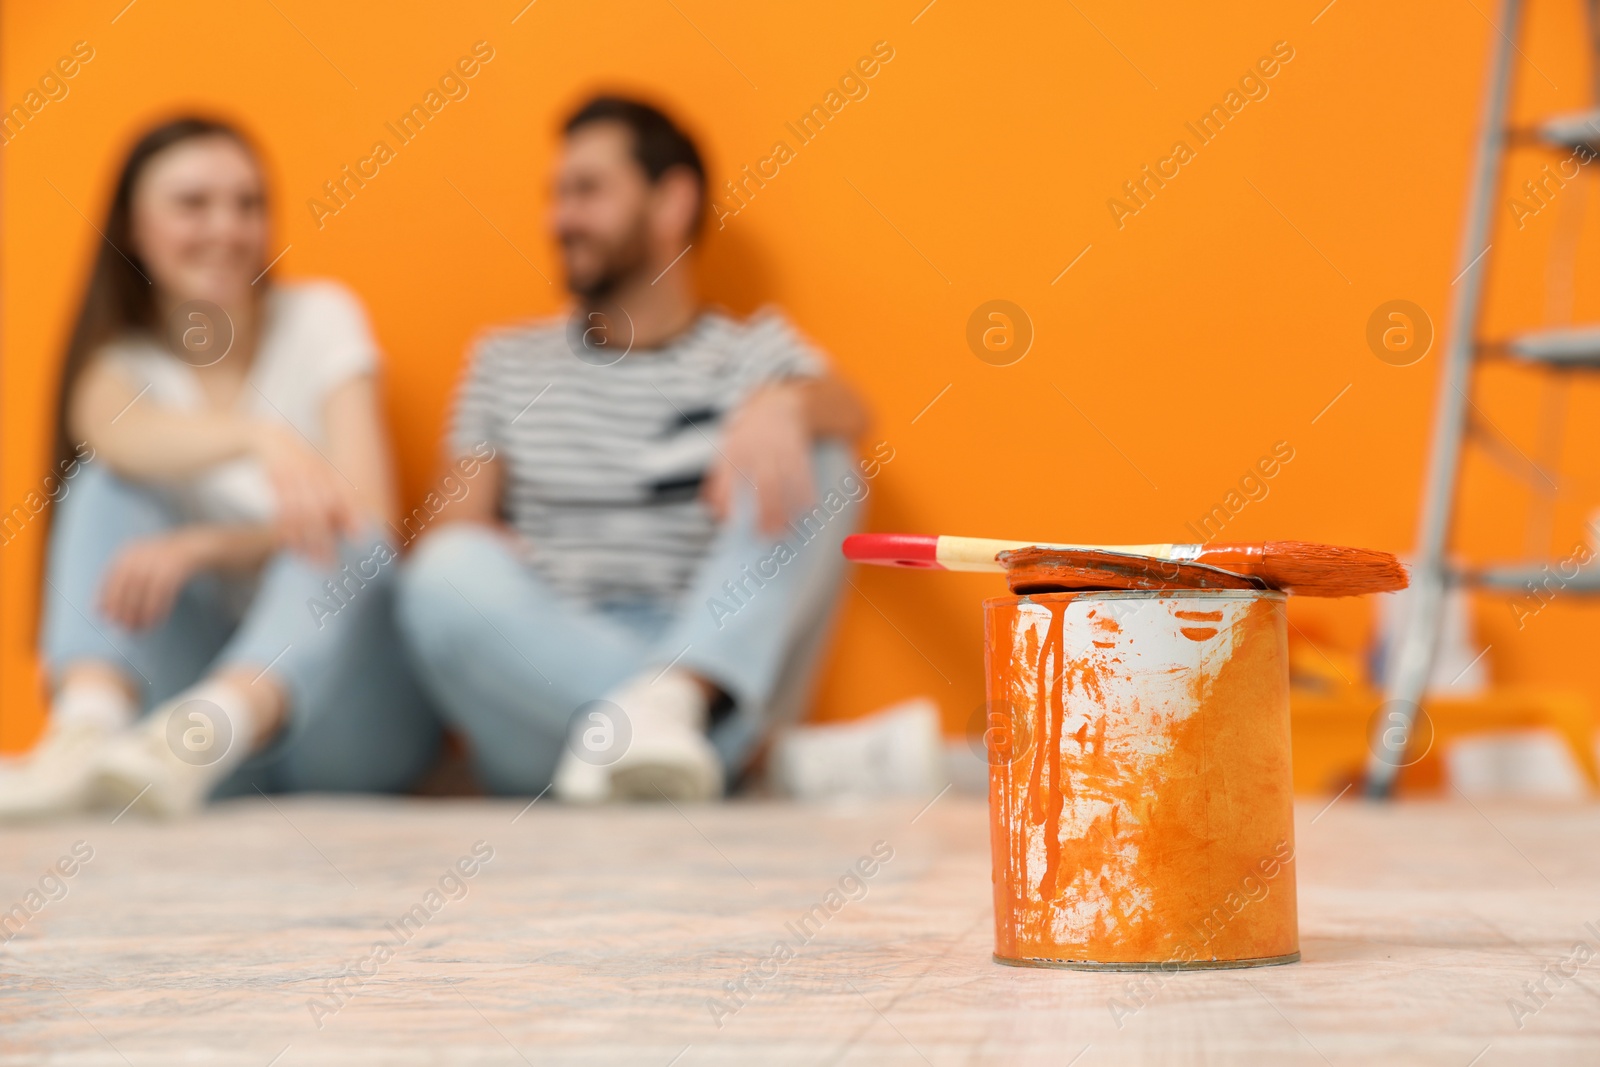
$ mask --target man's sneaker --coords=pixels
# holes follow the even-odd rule
[[[583,743],[575,737],[570,738],[559,762],[552,783],[552,787],[556,797],[563,802],[575,804],[599,804],[612,800],[609,767],[595,764],[575,755],[573,746]],[[575,726],[573,733],[578,735],[582,731]]]
[[[576,718],[553,783],[559,799],[586,804],[607,801],[704,801],[720,796],[723,788],[722,765],[706,734],[709,711],[703,688],[686,672],[671,669],[657,674],[643,673]],[[599,721],[613,715],[616,722]]]
[[[859,720],[792,728],[777,735],[768,764],[774,780],[784,791],[800,799],[828,799],[844,796],[930,796],[951,781],[946,768],[938,707],[928,698],[914,698]]]

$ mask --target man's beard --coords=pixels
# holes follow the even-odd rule
[[[601,265],[592,278],[581,280],[574,278],[571,271],[567,271],[567,286],[572,293],[591,306],[606,302],[625,284],[643,271],[648,255],[645,233],[645,223],[642,218],[634,228],[613,246],[604,251]]]

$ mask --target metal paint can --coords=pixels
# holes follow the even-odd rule
[[[1271,965],[1299,960],[1294,854],[1285,594],[1270,591],[1164,590],[1048,593],[986,600],[985,625],[990,801],[997,963],[1090,969],[1164,970]]]

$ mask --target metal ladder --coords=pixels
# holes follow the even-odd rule
[[[1600,111],[1554,118],[1533,129],[1507,129],[1506,116],[1511,60],[1522,11],[1520,0],[1503,0],[1497,39],[1492,38],[1491,64],[1468,205],[1459,279],[1448,320],[1448,345],[1442,370],[1422,508],[1418,550],[1411,572],[1413,604],[1396,642],[1385,702],[1373,722],[1365,787],[1368,797],[1389,797],[1406,758],[1436,655],[1447,591],[1453,583],[1520,592],[1534,588],[1547,575],[1546,564],[1467,569],[1454,568],[1445,556],[1452,524],[1463,441],[1482,427],[1468,420],[1472,374],[1478,356],[1493,353],[1558,373],[1600,369],[1600,325],[1547,330],[1522,336],[1493,350],[1477,337],[1493,210],[1508,141],[1541,143],[1553,149],[1600,151]],[[1565,583],[1563,592],[1600,592],[1600,568],[1591,568]],[[1586,3],[1591,41],[1600,44],[1600,0]],[[1596,80],[1600,84],[1600,62],[1596,62]]]

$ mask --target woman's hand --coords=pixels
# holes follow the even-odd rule
[[[166,619],[184,585],[207,565],[209,544],[204,529],[192,527],[129,542],[109,566],[100,595],[100,609],[105,616],[129,630],[141,630],[158,625]]]
[[[719,444],[720,453],[703,485],[702,496],[719,521],[728,519],[735,494],[742,483],[755,492],[758,511],[758,526],[763,534],[776,535],[788,521],[816,500],[811,453],[812,437],[803,396],[795,382],[765,387],[748,398],[730,417]]]
[[[252,429],[252,451],[263,464],[278,500],[277,522],[285,547],[323,563],[332,562],[340,537],[359,533],[361,506],[354,487],[288,426],[262,422]]]

